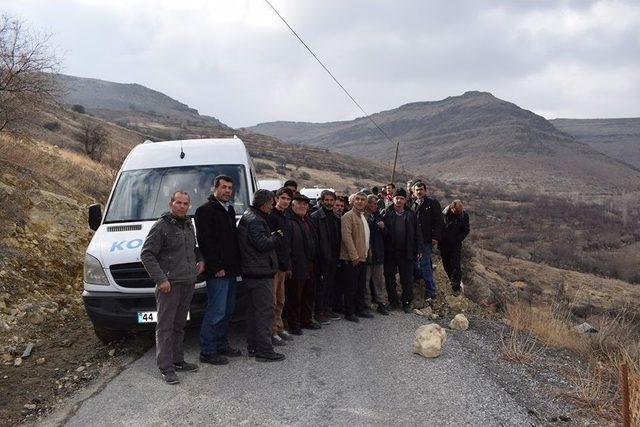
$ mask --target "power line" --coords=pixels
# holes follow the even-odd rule
[[[289,24],[286,20],[271,3],[269,0],[264,0],[274,12],[282,21],[305,48],[331,77],[334,81],[351,100],[365,116],[379,131],[386,139],[393,144],[394,142],[391,138],[363,108],[327,67]],[[391,180],[393,182],[397,160],[399,143],[396,143],[396,158],[394,161]]]

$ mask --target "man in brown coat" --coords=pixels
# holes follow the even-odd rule
[[[340,261],[342,265],[344,278],[343,282],[344,290],[345,319],[354,322],[359,322],[358,317],[370,318],[374,316],[365,305],[366,261],[369,248],[370,234],[370,229],[364,214],[367,199],[364,193],[360,192],[353,195],[353,208],[342,216],[341,223],[341,238]]]

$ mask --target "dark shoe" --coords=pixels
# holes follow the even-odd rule
[[[382,315],[389,315],[389,311],[387,309],[385,305],[381,304],[380,304],[377,309],[377,312]]]
[[[178,363],[174,363],[174,366],[175,370],[180,371],[190,372],[194,372],[198,371],[199,367],[197,364],[191,363],[184,361]]]
[[[162,377],[163,380],[168,384],[177,384],[180,382],[178,377],[176,374],[175,370],[171,369],[166,369],[168,370],[161,371]]]
[[[228,357],[238,357],[242,355],[242,353],[239,349],[235,349],[230,347],[226,349],[217,351],[217,354],[220,355]]]
[[[367,310],[362,310],[364,311],[357,312],[356,315],[357,317],[366,318],[372,318],[374,317],[372,313],[371,315],[371,312]]]
[[[347,315],[344,319],[351,322],[357,323],[359,322],[359,318],[356,316],[352,314],[351,315]]]
[[[218,354],[200,354],[200,362],[215,365],[224,365],[228,364],[228,360],[225,356]]]
[[[278,334],[280,338],[281,338],[286,341],[292,341],[293,339],[293,338],[289,332],[285,330]]]
[[[303,335],[303,333],[302,329],[298,328],[294,329],[291,329],[290,333],[298,336]]]
[[[303,324],[302,327],[304,329],[316,330],[322,328],[320,324],[316,322],[312,321],[311,323],[307,324]]]
[[[256,353],[255,357],[256,361],[263,362],[271,362],[280,361],[285,359],[285,355],[283,354],[272,351],[273,352],[268,352]]]
[[[331,322],[327,314],[323,313],[320,313],[317,317],[316,315],[316,319],[320,325],[329,325]]]
[[[274,337],[273,335],[271,341],[273,346],[286,346],[287,344],[280,336],[276,335]]]
[[[333,311],[329,311],[327,314],[327,315],[331,321],[336,321],[341,320],[341,316]]]
[[[408,314],[412,313],[411,306],[411,304],[403,304],[403,309],[404,313]]]

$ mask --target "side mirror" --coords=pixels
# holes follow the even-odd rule
[[[89,206],[88,221],[90,229],[96,231],[99,227],[102,221],[102,217],[101,206],[100,204],[93,204]]]

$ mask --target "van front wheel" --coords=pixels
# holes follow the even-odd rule
[[[108,329],[97,326],[94,325],[94,331],[99,340],[105,344],[108,344],[112,342],[117,341],[127,336],[129,334],[125,331]]]

